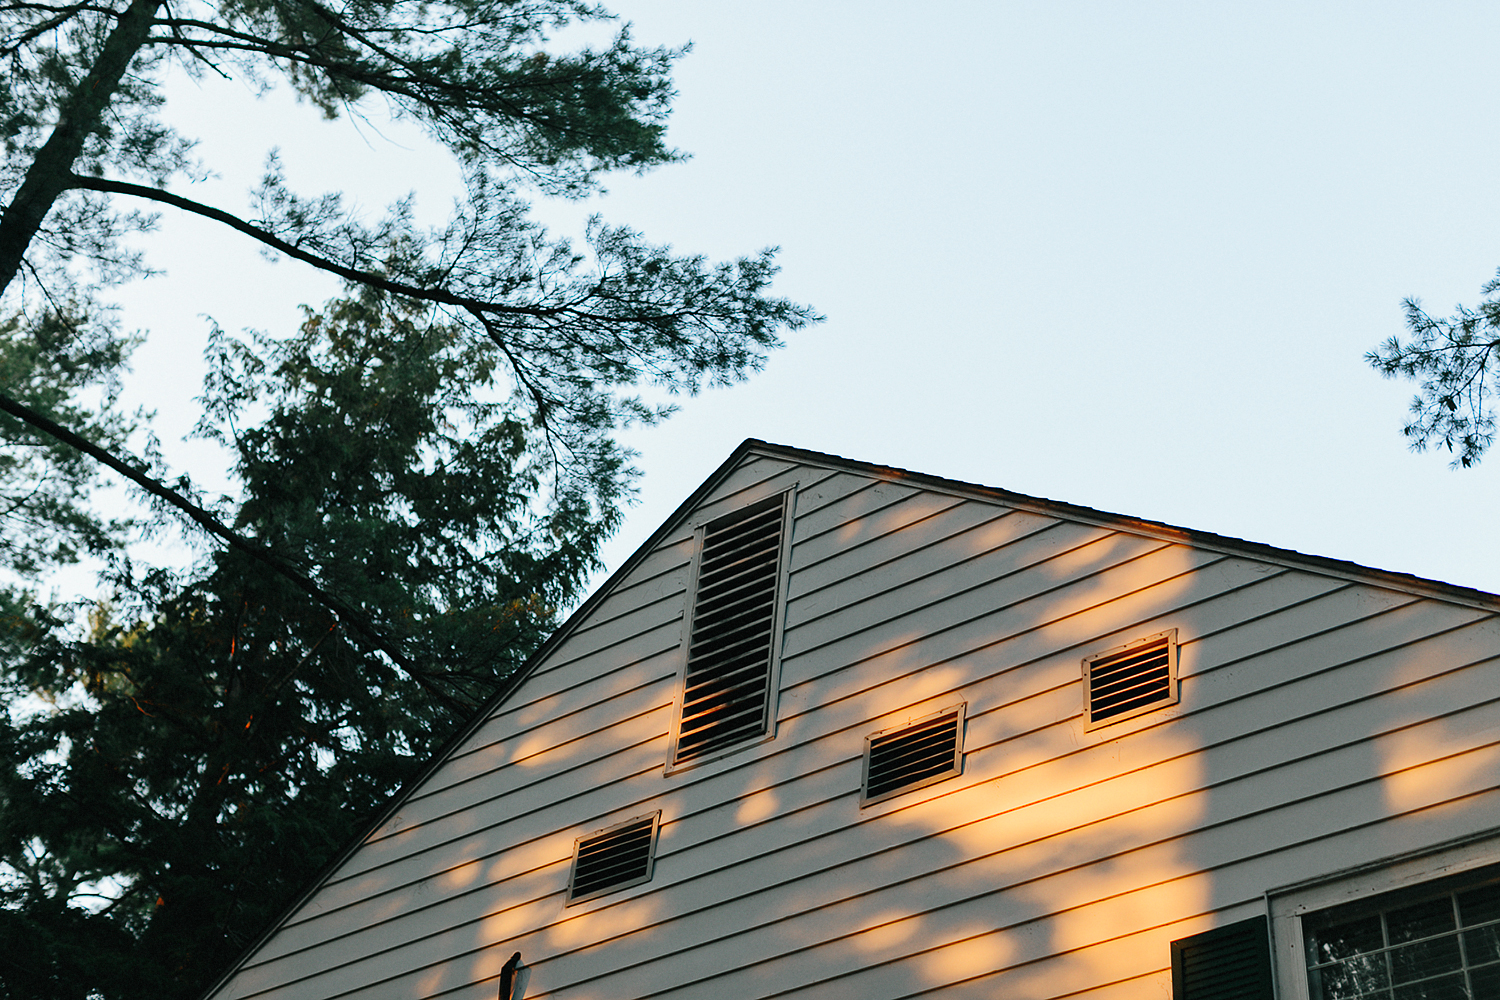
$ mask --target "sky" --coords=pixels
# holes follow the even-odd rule
[[[626,434],[642,472],[639,501],[604,557],[613,570],[748,436],[1122,513],[1490,590],[1500,590],[1500,452],[1475,470],[1451,471],[1446,453],[1412,454],[1399,433],[1413,387],[1379,378],[1360,358],[1402,328],[1401,299],[1417,295],[1436,314],[1475,302],[1500,263],[1499,141],[1490,122],[1500,90],[1500,7],[1477,3],[930,2],[713,3],[631,0],[612,3],[639,43],[694,46],[679,62],[670,140],[693,158],[645,175],[612,177],[607,194],[583,204],[540,204],[538,214],[561,231],[578,231],[590,211],[685,251],[721,259],[781,246],[777,293],[815,306],[827,321],[792,336],[746,384],[685,399],[673,420]],[[280,92],[258,97],[240,80],[175,85],[169,112],[216,174],[178,185],[186,195],[237,209],[275,146],[294,190],[341,190],[370,214],[412,190],[425,217],[440,221],[457,190],[457,172],[408,123],[385,123],[378,105],[361,121],[326,121]],[[173,460],[194,470],[223,460],[205,446],[175,443],[191,424],[206,325],[291,331],[301,302],[317,306],[339,288],[295,263],[269,264],[247,243],[196,220],[167,217],[143,249],[166,274],[122,291],[125,325],[150,331],[130,384],[131,398],[155,408]]]

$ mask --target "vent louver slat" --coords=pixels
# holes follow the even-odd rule
[[[865,761],[865,777],[862,802],[866,804],[899,792],[911,790],[958,773],[961,766],[961,744],[964,706],[960,705],[897,729],[885,731],[868,737]]]
[[[678,763],[711,754],[767,731],[784,520],[784,499],[777,495],[707,526],[698,565],[675,759]]]
[[[1096,724],[1130,716],[1157,706],[1174,703],[1175,652],[1174,632],[1170,631],[1122,648],[1085,659],[1085,674],[1087,681],[1087,706],[1090,723]]]
[[[568,892],[568,903],[647,881],[652,876],[653,852],[658,814],[653,814],[580,839],[576,844],[573,870]]]

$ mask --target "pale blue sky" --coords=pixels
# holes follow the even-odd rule
[[[1359,356],[1401,328],[1400,298],[1416,294],[1441,313],[1470,302],[1500,263],[1499,146],[1490,123],[1500,90],[1500,10],[1486,4],[1276,3],[716,3],[640,0],[616,4],[641,42],[696,45],[680,65],[672,140],[695,158],[643,178],[619,177],[599,202],[546,210],[563,227],[592,209],[684,250],[720,257],[781,245],[781,293],[816,305],[829,321],[796,336],[751,383],[689,400],[674,421],[627,438],[641,452],[642,500],[606,556],[614,567],[747,435],[1491,589],[1500,589],[1500,454],[1476,471],[1449,472],[1444,455],[1410,455],[1398,434],[1410,388],[1378,379]],[[452,173],[404,126],[328,124],[282,98],[255,102],[238,83],[178,91],[181,121],[222,176],[185,192],[235,208],[271,145],[281,145],[293,187],[308,193],[346,186],[371,212],[410,189],[436,218],[451,198]],[[171,274],[128,291],[127,323],[154,330],[133,389],[181,426],[195,390],[205,311],[228,327],[289,328],[297,302],[318,302],[336,289],[290,264],[264,265],[250,246],[207,225],[168,219],[151,252]]]

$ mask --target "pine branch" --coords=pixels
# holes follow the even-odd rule
[[[390,279],[374,272],[342,265],[283,240],[272,232],[225,211],[150,186],[95,177],[69,175],[68,187],[137,197],[168,205],[224,224],[287,256],[338,276],[348,281],[405,297],[456,307],[474,314],[502,314],[544,319],[563,317],[600,320],[617,318],[590,314],[577,308],[575,303],[552,306],[523,306],[460,295],[443,288],[418,286]],[[680,318],[681,312],[667,312],[629,318],[634,321],[648,321]]]
[[[81,154],[87,137],[95,131],[103,111],[115,94],[131,62],[146,43],[154,16],[164,0],[134,0],[121,15],[88,73],[84,75],[60,109],[58,124],[34,157],[17,192],[0,217],[0,293],[7,289],[19,270],[26,252],[58,198],[70,187],[71,169]]]
[[[433,682],[426,672],[380,634],[361,612],[325,590],[304,573],[278,556],[267,547],[254,542],[225,525],[209,512],[158,480],[5,394],[0,393],[0,409],[61,442],[86,454],[120,474],[139,487],[184,514],[210,534],[270,568],[349,624],[459,718],[465,718],[475,707],[452,697]]]

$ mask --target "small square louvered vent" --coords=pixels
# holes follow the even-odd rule
[[[1118,721],[1177,702],[1176,665],[1176,630],[1172,629],[1086,658],[1083,662],[1087,716],[1091,727]]]
[[[696,578],[674,763],[698,759],[767,733],[772,701],[786,500],[780,494],[710,523],[704,528]]]
[[[961,704],[901,726],[867,736],[861,804],[867,804],[938,781],[961,772],[963,726],[965,706]]]
[[[655,842],[660,812],[636,818],[578,839],[575,844],[575,854],[568,890],[568,904],[649,881],[653,872]]]

